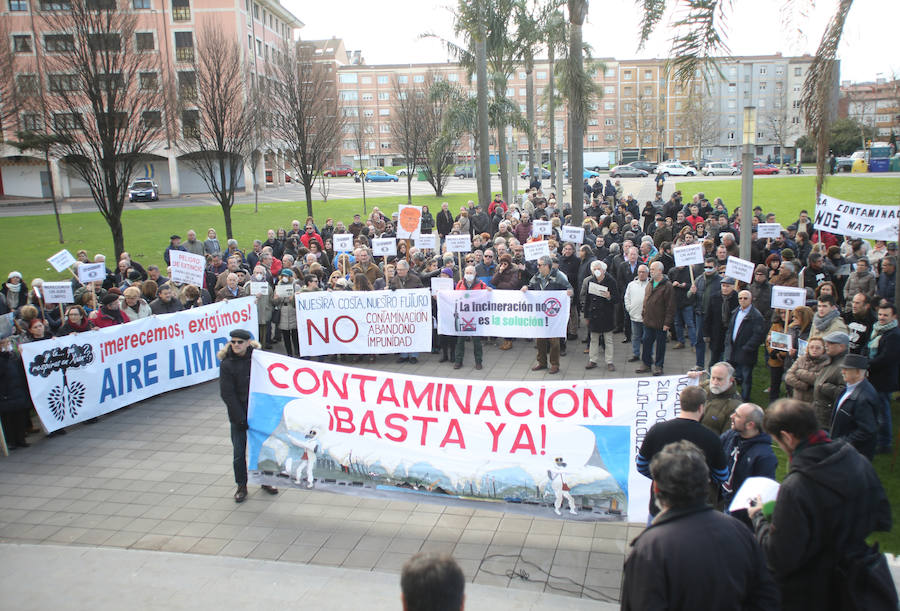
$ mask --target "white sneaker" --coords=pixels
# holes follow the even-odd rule
[[[307,488],[313,488],[313,483],[312,481],[308,481],[307,484]]]
[[[577,511],[575,509],[571,509],[570,508],[569,513],[573,515],[577,515]]]
[[[554,510],[556,514],[561,516],[562,515],[560,509],[556,508]]]

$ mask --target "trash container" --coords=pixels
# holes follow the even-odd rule
[[[426,181],[428,180],[427,175],[427,170],[424,168],[419,168],[417,171],[417,180],[420,181]]]
[[[874,158],[869,161],[869,166],[868,168],[869,172],[888,172],[890,169],[890,158]]]
[[[863,159],[857,159],[853,161],[851,172],[854,173],[866,173],[868,170],[868,166],[867,162]]]
[[[890,159],[890,172],[900,172],[900,155],[896,155]]]

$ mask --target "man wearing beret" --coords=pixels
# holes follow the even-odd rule
[[[845,383],[841,371],[841,365],[848,352],[849,337],[847,333],[842,331],[836,331],[824,336],[826,353],[830,360],[817,377],[813,389],[813,405],[820,428],[829,431],[832,424],[834,410],[836,403],[843,393]]]
[[[250,332],[242,329],[236,329],[230,332],[231,340],[218,352],[218,357],[221,362],[220,369],[220,394],[227,407],[229,420],[231,425],[231,438],[233,446],[233,465],[235,481],[237,489],[234,495],[235,502],[240,503],[247,499],[247,473],[246,454],[248,421],[248,407],[252,350],[261,346],[256,341],[252,341]],[[263,484],[262,489],[272,495],[277,494],[277,488]]]
[[[171,265],[170,256],[169,252],[173,250],[180,251],[186,251],[185,247],[181,245],[181,237],[177,235],[171,235],[170,238],[170,244],[166,248],[164,252],[164,259],[167,265]]]
[[[95,327],[101,328],[113,326],[130,322],[129,316],[120,310],[120,302],[121,292],[118,288],[114,287],[100,299],[101,307],[90,315],[90,320]]]
[[[869,364],[867,356],[852,353],[845,356],[840,366],[842,375],[847,386],[838,399],[832,416],[831,435],[834,440],[842,439],[854,446],[860,454],[872,461],[876,448],[877,416],[881,403],[878,393],[865,376]]]

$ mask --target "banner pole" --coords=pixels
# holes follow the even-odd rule
[[[67,321],[64,320],[65,316],[63,306],[62,302],[61,304],[60,302],[59,307],[61,324],[63,324]]]
[[[69,266],[68,270],[78,282],[81,286],[85,286],[84,284],[71,268]]]
[[[690,276],[692,287],[695,283],[695,279],[692,265],[688,265]]]

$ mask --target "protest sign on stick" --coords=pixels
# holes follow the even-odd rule
[[[726,263],[726,276],[732,277],[748,284],[752,283],[753,273],[755,267],[753,263],[733,256],[729,256]]]
[[[335,252],[342,253],[352,252],[353,248],[353,234],[347,233],[349,234],[334,234],[332,237],[332,244]]]
[[[76,262],[76,260],[67,249],[63,249],[49,258],[47,260],[57,272],[61,272],[68,268]]]
[[[525,259],[530,261],[539,259],[542,256],[550,256],[549,246],[549,242],[541,240],[541,241],[525,243],[523,246]]]
[[[563,242],[571,242],[577,244],[583,243],[584,237],[584,228],[580,227],[564,226],[561,229],[561,238]]]
[[[757,234],[759,239],[769,238],[773,239],[779,237],[782,231],[782,226],[778,223],[759,223],[757,227]]]
[[[674,248],[673,253],[676,267],[689,266],[699,264],[703,264],[704,260],[703,253],[703,245],[699,243]]]
[[[205,277],[206,260],[204,256],[188,252],[172,250],[169,252],[170,258],[170,278],[174,283],[193,285],[203,289]]]

